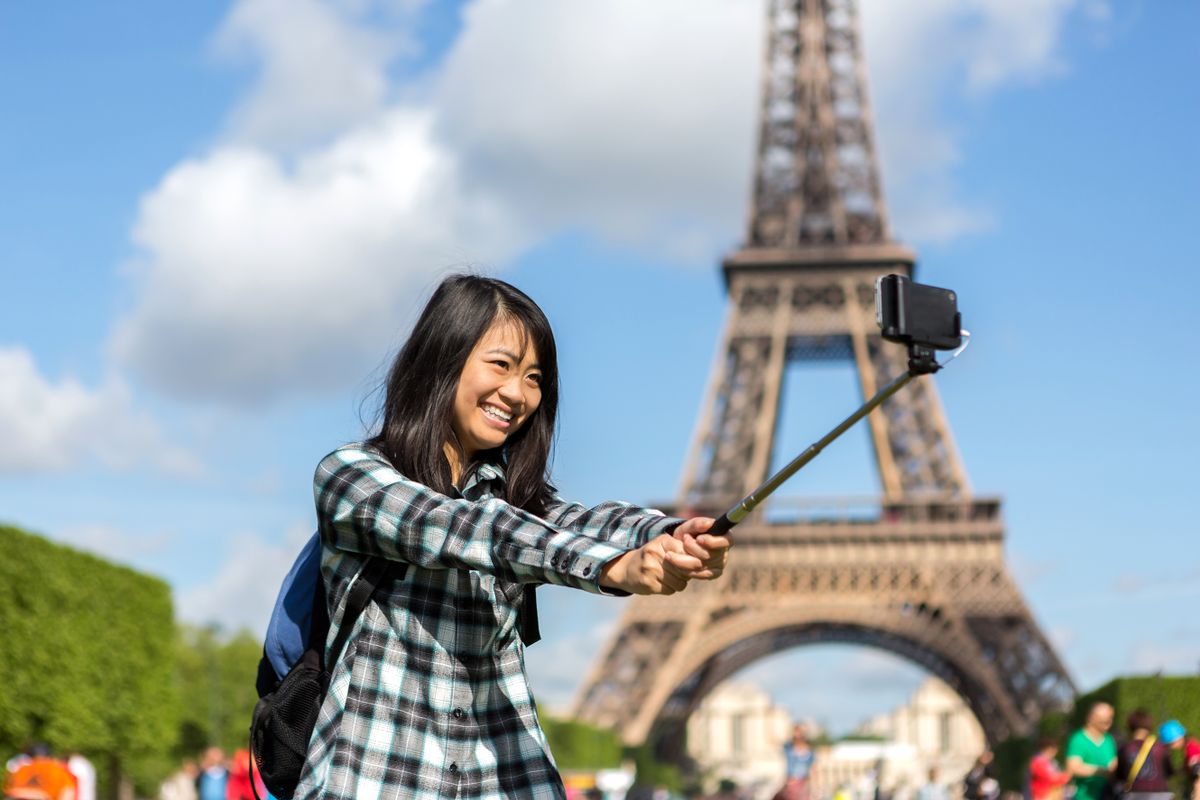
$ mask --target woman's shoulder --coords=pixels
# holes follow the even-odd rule
[[[365,441],[356,441],[340,445],[322,458],[317,469],[354,464],[361,462],[376,462],[382,465],[391,466],[389,461],[377,447]],[[363,465],[369,466],[369,463]]]
[[[369,478],[387,483],[392,481],[395,471],[391,463],[378,448],[366,442],[351,442],[338,447],[326,455],[319,461],[314,474],[314,485],[323,488],[331,483],[342,484]]]

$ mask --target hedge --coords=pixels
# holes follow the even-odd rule
[[[171,753],[178,727],[178,704],[171,678],[175,660],[175,633],[170,589],[165,582],[54,543],[14,527],[0,526],[0,693],[0,749],[10,754],[33,742],[46,742],[57,752],[80,751],[98,767],[101,795],[112,795],[121,776],[129,777],[141,788],[151,788],[171,765]]]
[[[1073,725],[1077,727],[1081,725],[1088,709],[1097,701],[1107,702],[1115,708],[1114,733],[1119,736],[1126,733],[1126,720],[1130,712],[1140,708],[1150,713],[1158,724],[1171,718],[1179,720],[1190,733],[1200,731],[1200,676],[1167,676],[1155,675],[1117,678],[1078,698],[1072,718]]]

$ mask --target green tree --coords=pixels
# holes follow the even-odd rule
[[[179,717],[176,756],[193,757],[210,744],[231,752],[247,746],[250,718],[257,699],[255,684],[257,666],[262,650],[262,641],[245,631],[225,637],[218,627],[180,626],[178,632],[178,657],[175,674],[176,691],[181,703]]]
[[[562,771],[592,771],[620,766],[622,758],[622,745],[617,735],[611,730],[592,726],[578,721],[552,718],[540,713],[543,729],[557,764]]]

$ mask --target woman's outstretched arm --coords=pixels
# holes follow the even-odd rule
[[[313,480],[320,535],[337,548],[402,561],[430,569],[473,569],[521,582],[558,583],[595,592],[607,588],[637,593],[668,593],[679,589],[679,580],[704,569],[699,559],[686,553],[681,542],[662,536],[641,546],[621,546],[565,529],[499,500],[470,501],[448,497],[403,476],[375,450],[353,445],[339,448],[320,462]]]

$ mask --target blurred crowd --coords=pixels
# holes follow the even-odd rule
[[[185,760],[177,771],[160,786],[159,800],[255,800],[255,791],[261,800],[271,797],[252,762],[247,749],[237,750],[230,759],[220,747],[208,747],[198,760]]]
[[[1039,740],[1028,768],[1026,793],[1030,800],[1168,800],[1198,800],[1197,779],[1200,774],[1200,743],[1176,720],[1170,719],[1157,726],[1153,716],[1143,709],[1134,710],[1126,717],[1123,735],[1113,736],[1114,708],[1100,701],[1089,708],[1084,725],[1066,739],[1061,766],[1058,759],[1060,742],[1052,736]]]
[[[47,745],[37,744],[8,760],[4,786],[4,799],[9,800],[96,800],[96,772],[89,760],[80,753],[68,753],[61,757],[55,755]],[[255,788],[259,800],[266,800],[271,797],[250,761],[248,750],[237,750],[230,759],[220,747],[209,747],[197,760],[187,760],[161,785],[158,796],[162,800],[255,800]]]

